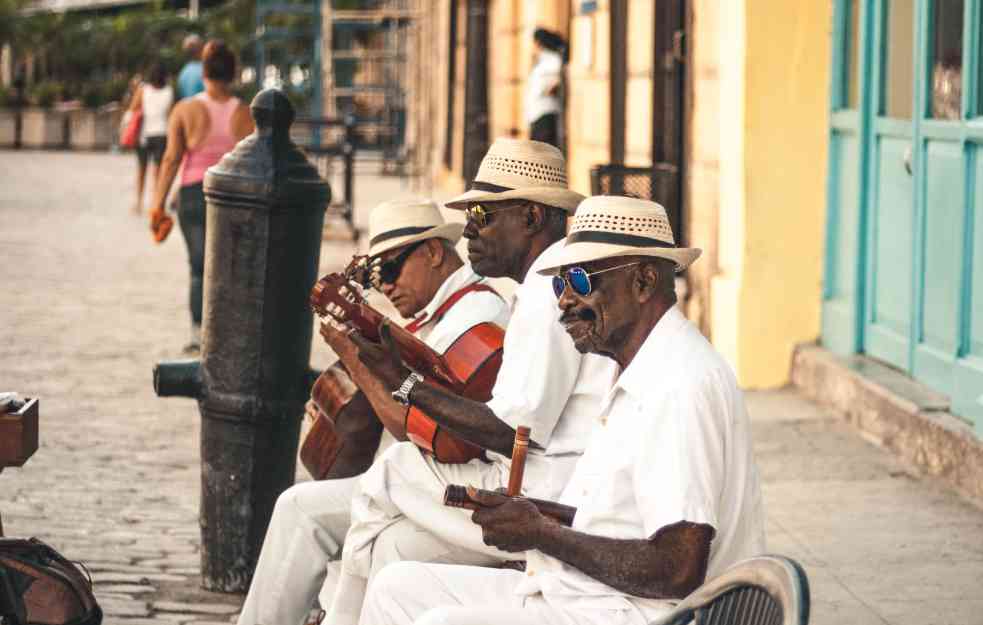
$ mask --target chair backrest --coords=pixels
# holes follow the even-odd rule
[[[802,567],[792,559],[781,556],[761,556],[739,562],[716,578],[707,582],[688,596],[669,614],[649,625],[682,625],[692,623],[696,625],[808,625],[810,601],[808,579]]]

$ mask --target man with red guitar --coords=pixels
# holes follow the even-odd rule
[[[406,328],[440,354],[445,352],[462,334],[478,324],[493,323],[505,328],[510,315],[508,305],[461,259],[454,247],[464,228],[463,224],[445,222],[437,206],[429,200],[392,201],[376,207],[369,216],[370,256],[373,261],[376,288],[387,297],[403,318],[412,320]],[[242,625],[300,625],[305,620],[325,579],[333,574],[328,564],[338,556],[349,525],[352,497],[358,477],[302,482],[285,491],[277,501],[251,585],[238,622]],[[413,555],[418,549],[421,556],[449,551],[446,545],[426,535],[416,536],[413,530],[404,534],[406,553]],[[322,332],[338,353],[345,349],[346,335],[327,326]],[[379,453],[395,441],[392,435],[384,431]],[[442,562],[476,563],[471,559],[454,558],[450,552]],[[404,413],[406,409],[386,395],[383,400]],[[309,403],[309,413],[318,410]],[[334,589],[330,578],[326,588]],[[383,404],[375,411],[387,410]]]
[[[554,500],[568,480],[574,465],[586,446],[591,426],[619,371],[614,361],[578,352],[561,324],[548,278],[536,273],[562,245],[568,217],[584,197],[567,188],[565,159],[557,148],[537,141],[498,139],[485,155],[470,191],[446,204],[449,208],[466,210],[469,261],[478,275],[510,278],[518,284],[509,325],[505,333],[502,365],[489,402],[473,401],[437,388],[401,363],[387,325],[380,327],[381,343],[370,341],[352,329],[349,336],[358,347],[359,358],[398,401],[418,408],[443,427],[486,450],[487,462],[475,460],[465,464],[441,464],[409,443],[393,444],[360,479],[352,502],[351,528],[345,538],[340,576],[325,624],[338,625],[358,622],[368,580],[387,563],[398,560],[448,562],[451,553],[457,562],[466,557],[474,564],[491,564],[516,557],[487,545],[465,511],[443,506],[443,491],[449,483],[468,484],[492,490],[506,485],[516,428],[522,424],[531,428],[531,442],[526,466],[524,495]],[[424,537],[446,544],[446,550],[422,554],[413,544]],[[393,532],[402,526],[416,531],[413,539]]]

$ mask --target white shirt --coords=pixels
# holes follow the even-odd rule
[[[544,115],[559,112],[560,108],[559,98],[549,93],[552,88],[559,84],[561,78],[563,63],[561,55],[553,50],[540,50],[537,60],[528,77],[524,97],[524,116],[527,124],[531,124]]]
[[[442,318],[434,322],[431,318],[449,297],[461,289],[472,284],[485,283],[485,279],[475,273],[469,264],[465,264],[449,276],[443,283],[428,304],[413,320],[424,324],[414,334],[441,355],[446,352],[461,335],[472,327],[481,323],[492,322],[503,328],[507,327],[511,313],[508,305],[503,298],[495,293],[486,291],[473,291],[466,294],[445,312]]]
[[[487,280],[474,272],[469,264],[465,264],[446,278],[426,307],[415,316],[413,321],[418,321],[423,325],[413,334],[441,355],[445,353],[458,338],[469,329],[481,323],[492,322],[506,329],[511,314],[509,306],[503,298],[495,293],[486,291],[472,291],[463,296],[437,320],[431,318],[450,296],[466,286],[477,283],[485,284]],[[380,457],[396,439],[385,429],[375,456]]]
[[[624,539],[648,539],[663,527],[682,521],[709,525],[715,529],[706,579],[711,579],[739,560],[764,552],[764,517],[757,470],[753,459],[750,426],[741,391],[728,364],[675,306],[660,319],[602,404],[603,408],[589,445],[559,501],[578,508],[572,529],[589,534]],[[640,610],[649,620],[663,613],[671,602],[629,596],[540,551],[527,552],[527,575],[516,589],[520,595],[542,593],[547,600],[588,602],[592,606]]]
[[[143,119],[141,129],[141,137],[166,136],[167,132],[168,113],[173,103],[173,89],[169,84],[159,89],[148,83],[143,83],[142,88],[142,103]]]
[[[559,321],[560,312],[549,276],[541,276],[537,272],[547,261],[547,257],[564,244],[562,240],[547,248],[533,263],[524,280],[516,289],[512,315],[505,335],[503,361],[488,406],[496,416],[514,428],[523,424],[531,428],[531,439],[545,447],[545,452],[530,449],[527,459],[523,490],[527,495],[555,499],[562,490],[587,442],[601,406],[601,401],[614,384],[619,368],[613,360],[595,355],[581,355]]]

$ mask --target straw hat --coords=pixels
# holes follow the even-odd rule
[[[586,199],[579,205],[574,216],[564,245],[551,254],[546,260],[549,266],[537,272],[544,275],[554,274],[561,267],[620,256],[648,256],[668,259],[676,263],[676,272],[682,271],[700,256],[701,250],[697,248],[676,248],[669,220],[664,207],[654,202],[633,198],[617,196],[594,196]]]
[[[433,201],[425,199],[413,199],[411,200],[398,200],[382,203],[372,210],[369,217],[369,229],[370,247],[367,255],[373,257],[392,249],[430,238],[443,238],[455,243],[459,240],[464,228],[464,223],[446,223],[438,207]]]
[[[568,189],[564,156],[556,147],[542,142],[499,137],[492,145],[482,160],[474,182],[476,186],[484,186],[490,190],[472,189],[446,203],[447,208],[464,210],[470,202],[494,202],[515,199],[524,199],[573,212],[584,196]]]

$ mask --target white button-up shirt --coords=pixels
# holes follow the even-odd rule
[[[749,419],[732,369],[675,306],[660,319],[604,401],[590,443],[559,501],[578,508],[572,528],[583,533],[622,539],[649,539],[661,528],[683,521],[714,527],[707,578],[711,579],[739,560],[764,552],[764,516],[758,476],[753,458]],[[540,551],[527,552],[527,575],[517,589],[520,594],[542,593],[547,600],[601,607],[639,610],[649,620],[665,612],[671,602],[629,596]]]
[[[509,305],[500,295],[487,291],[472,291],[463,296],[438,319],[431,319],[448,298],[459,290],[473,284],[485,284],[487,280],[475,273],[469,264],[466,263],[445,280],[426,307],[416,315],[412,321],[421,324],[414,335],[440,354],[445,353],[458,338],[469,329],[481,323],[492,322],[503,328],[507,327],[511,312]],[[385,429],[375,456],[380,456],[397,440]]]
[[[619,368],[613,360],[598,355],[581,355],[559,321],[560,312],[549,276],[541,276],[536,272],[547,262],[546,258],[564,244],[561,240],[545,250],[534,262],[523,281],[516,289],[512,315],[504,339],[503,362],[488,405],[495,415],[514,428],[523,424],[531,428],[531,438],[545,448],[545,452],[530,449],[525,470],[523,492],[530,496],[555,499],[566,484],[578,458],[585,448],[594,422],[598,416],[602,400],[614,384]]]
[[[442,318],[435,320],[430,319],[449,297],[461,289],[473,284],[486,283],[485,279],[475,273],[469,264],[465,264],[447,278],[424,309],[412,320],[421,324],[415,335],[440,354],[444,354],[462,334],[475,325],[488,322],[494,323],[505,329],[508,325],[511,312],[509,306],[503,298],[495,293],[486,291],[473,291],[466,294],[445,312]]]

